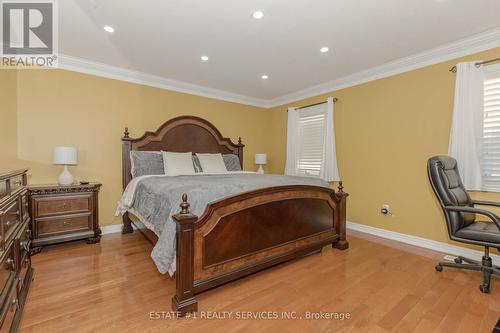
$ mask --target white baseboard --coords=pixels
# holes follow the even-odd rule
[[[353,230],[364,233],[373,235],[392,240],[440,252],[446,254],[450,254],[456,256],[461,256],[476,260],[481,260],[483,253],[482,251],[475,250],[453,245],[424,238],[401,233],[351,222],[346,223],[347,228]],[[490,254],[491,257],[495,265],[500,265],[500,255]]]
[[[113,225],[103,226],[99,228],[101,228],[102,234],[108,234],[117,233],[121,233],[122,228],[122,224],[115,224]]]

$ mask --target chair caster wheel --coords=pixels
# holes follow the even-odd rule
[[[435,268],[436,271],[441,272],[443,270],[443,266],[440,265],[436,265]]]
[[[483,293],[489,293],[490,291],[490,286],[485,284],[481,284],[479,287],[480,291]]]
[[[461,258],[458,257],[454,259],[454,262],[458,264],[461,264],[463,262]]]

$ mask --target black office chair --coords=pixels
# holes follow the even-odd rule
[[[460,242],[484,246],[485,250],[482,263],[459,256],[455,259],[455,263],[449,262],[441,262],[434,268],[440,272],[446,267],[462,268],[471,270],[483,272],[483,282],[480,286],[481,293],[489,293],[491,276],[500,276],[500,267],[494,266],[488,252],[490,247],[500,249],[500,217],[487,210],[475,208],[475,205],[500,207],[500,203],[484,201],[472,200],[464,188],[457,167],[457,160],[447,156],[438,156],[428,159],[428,172],[429,180],[443,210],[446,220],[450,239]],[[490,218],[493,222],[476,221],[476,214]]]

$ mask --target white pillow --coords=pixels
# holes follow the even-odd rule
[[[186,175],[194,174],[195,172],[192,159],[192,152],[180,153],[170,152],[166,152],[162,151],[163,162],[164,164],[165,175],[169,176]]]
[[[227,171],[227,170],[221,153],[215,154],[198,153],[196,154],[200,162],[203,172],[210,173],[228,172]]]

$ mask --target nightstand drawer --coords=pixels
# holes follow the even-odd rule
[[[36,220],[37,232],[38,237],[44,237],[62,233],[78,231],[83,230],[88,230],[92,229],[92,218],[91,214],[87,214],[83,215],[78,215],[67,217],[59,217],[40,219]]]
[[[90,211],[91,205],[91,194],[84,194],[76,196],[68,196],[46,197],[34,198],[35,206],[35,216],[38,217],[51,216],[61,214],[73,213],[86,212]]]

